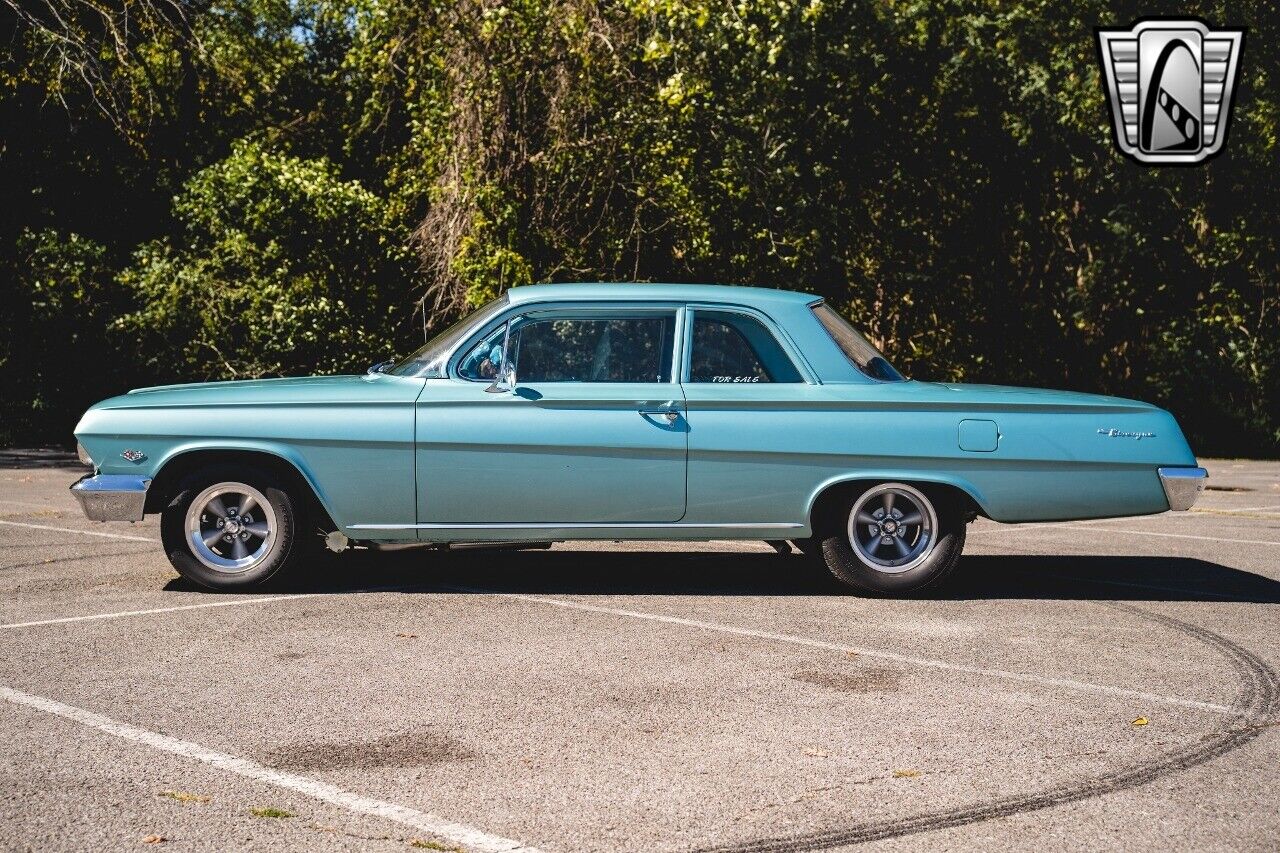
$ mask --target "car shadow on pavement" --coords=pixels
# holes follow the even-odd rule
[[[1014,598],[1092,600],[1237,602],[1242,603],[1280,603],[1280,582],[1254,573],[1195,558],[1152,556],[1006,555],[977,555],[963,558],[955,574],[939,595],[951,599],[987,599]]]
[[[574,550],[524,551],[478,549],[463,551],[358,552],[320,558],[264,588],[246,590],[247,594],[337,594],[379,591],[414,593],[512,593],[545,595],[804,596],[835,596],[851,594],[828,574],[824,566],[803,556],[759,553],[695,551],[633,552]],[[1203,560],[1182,557],[1118,556],[975,555],[963,557],[953,576],[942,586],[915,597],[928,600],[1033,599],[1280,603],[1280,581]],[[166,590],[190,590],[195,588],[182,579],[173,579]]]

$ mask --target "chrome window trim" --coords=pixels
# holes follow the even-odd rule
[[[692,309],[688,304],[681,306],[681,335],[680,342],[681,358],[679,364],[678,378],[682,388],[690,374],[691,366],[692,336]]]
[[[681,314],[684,306],[680,303],[649,300],[630,302],[621,300],[579,301],[571,302],[550,300],[517,304],[465,338],[450,354],[447,363],[447,379],[471,384],[486,383],[493,381],[472,379],[461,375],[459,369],[461,360],[469,351],[489,334],[507,322],[532,314],[558,314],[564,312],[578,314],[583,311],[612,316],[622,313],[641,313],[647,311],[655,313],[669,313],[674,316],[674,326],[669,381],[660,384],[679,384],[679,373],[682,327]],[[603,385],[636,383],[592,383]]]
[[[703,382],[695,383],[691,381],[691,358],[694,317],[698,310],[713,312],[738,314],[756,319],[771,334],[795,367],[802,381],[798,383],[758,383],[774,385],[820,385],[816,374],[790,336],[768,315],[753,308],[734,304],[718,303],[692,302],[685,305],[686,317],[683,347],[686,355],[681,365],[680,383],[703,386],[722,384]]]
[[[424,376],[430,365],[425,363],[417,370],[410,374],[385,374],[403,376],[403,378],[417,378],[427,380],[434,378],[439,379],[449,378],[449,368],[453,360],[459,353],[460,348],[471,340],[471,335],[474,330],[474,323],[472,328],[463,332],[459,339],[463,343],[455,345],[453,349],[448,352],[444,359],[445,365],[444,375],[439,377],[428,377]],[[512,307],[509,302],[507,293],[504,292],[493,301],[470,312],[468,317],[481,311],[489,305],[499,301],[507,303],[508,307]],[[384,374],[372,374],[376,376]]]
[[[890,363],[891,367],[903,377],[898,380],[886,380],[877,378],[867,374],[849,359],[831,333],[817,317],[815,309],[826,304],[825,299],[819,299],[806,305],[811,315],[836,348],[849,363],[860,381],[864,381],[871,384],[890,385],[907,383],[914,381],[911,377],[902,375],[896,366]],[[865,334],[855,326],[856,331],[865,338]]]

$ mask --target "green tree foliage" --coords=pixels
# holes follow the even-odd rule
[[[104,387],[115,387],[123,380],[116,350],[107,327],[124,306],[123,295],[114,281],[105,246],[73,234],[65,235],[47,228],[38,232],[24,231],[17,239],[12,278],[7,281],[15,295],[5,299],[4,322],[6,334],[0,337],[0,365],[22,364],[23,370],[6,369],[7,388],[0,432],[29,437],[40,444],[64,443],[63,436],[47,436],[43,431],[50,422],[77,415],[88,403],[100,398]]]
[[[140,342],[138,353],[156,373],[203,379],[348,372],[365,368],[372,356],[402,350],[413,341],[410,312],[409,256],[386,219],[385,203],[355,181],[343,181],[329,161],[271,153],[259,144],[237,143],[226,159],[195,174],[173,203],[174,216],[182,227],[177,236],[144,244],[119,279],[141,306],[118,320],[115,326]]]
[[[125,5],[43,0],[12,16],[14,57],[0,62],[0,182],[17,202],[0,216],[0,266],[20,263],[19,235],[48,228],[102,245],[101,263],[137,302],[132,310],[94,319],[142,342],[124,356],[123,382],[163,376],[199,378],[351,369],[515,285],[545,280],[659,280],[749,283],[812,291],[829,299],[916,378],[1036,384],[1137,396],[1172,408],[1199,452],[1280,454],[1280,181],[1276,181],[1280,21],[1268,3],[1199,3],[1177,11],[1250,29],[1229,144],[1221,158],[1194,168],[1143,168],[1113,148],[1092,28],[1130,22],[1147,9],[1090,2],[711,0],[253,0],[149,7],[136,28],[113,27]],[[30,279],[13,275],[14,298],[28,299]],[[300,233],[342,235],[323,246]]]

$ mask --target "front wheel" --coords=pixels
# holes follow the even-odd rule
[[[901,595],[916,592],[938,583],[955,569],[966,537],[964,513],[956,500],[941,492],[935,492],[932,498],[920,489],[904,483],[891,482],[874,485],[853,496],[847,505],[847,512],[820,534],[822,554],[831,573],[844,584],[861,592],[884,595]]]
[[[236,589],[259,585],[287,566],[294,552],[297,526],[295,503],[270,475],[237,467],[214,466],[196,472],[184,481],[175,497],[163,511],[161,521],[162,542],[171,563],[183,577],[210,589]]]

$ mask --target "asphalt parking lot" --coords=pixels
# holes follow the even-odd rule
[[[876,601],[843,594],[817,565],[757,543],[558,545],[546,552],[352,553],[327,559],[267,592],[233,595],[202,593],[180,581],[159,550],[157,524],[96,525],[83,519],[66,489],[80,470],[56,459],[0,458],[0,713],[0,849],[48,851],[110,848],[363,850],[748,851],[839,849],[1278,849],[1280,833],[1280,463],[1209,461],[1211,489],[1192,513],[1059,525],[974,524],[957,577],[936,597]]]

